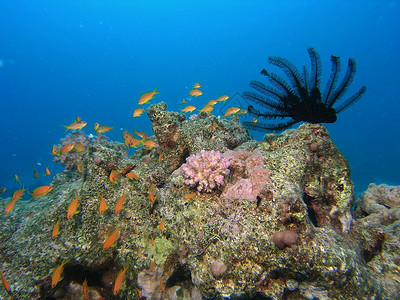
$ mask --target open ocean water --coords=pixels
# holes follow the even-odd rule
[[[329,77],[331,68],[330,55],[341,56],[343,77],[349,57],[357,60],[357,72],[346,96],[352,95],[363,85],[367,85],[367,93],[358,102],[339,115],[337,123],[326,125],[333,140],[350,163],[356,194],[363,192],[370,182],[400,185],[400,100],[396,90],[400,84],[400,17],[400,1],[329,1],[88,1],[43,1],[1,0],[0,5],[0,158],[0,185],[8,188],[4,196],[10,196],[19,185],[14,181],[14,174],[19,175],[22,184],[31,191],[36,187],[50,183],[51,177],[42,176],[47,165],[54,175],[62,170],[62,166],[54,163],[50,148],[65,136],[63,125],[71,124],[78,115],[89,124],[83,129],[87,133],[94,133],[93,123],[114,126],[114,130],[106,134],[111,140],[123,142],[122,131],[134,129],[151,133],[150,122],[146,116],[131,118],[140,94],[157,88],[160,92],[150,103],[165,101],[169,110],[179,111],[183,98],[200,108],[209,100],[223,94],[236,98],[236,94],[249,89],[249,80],[266,81],[260,73],[263,68],[279,73],[277,69],[266,62],[269,56],[285,57],[299,67],[310,64],[307,48],[312,46],[319,52],[322,62],[322,88]],[[201,82],[203,95],[191,100],[188,94],[195,82]],[[33,178],[33,168],[41,174],[38,179]],[[252,132],[259,140],[264,134]],[[224,114],[216,109],[213,114]]]

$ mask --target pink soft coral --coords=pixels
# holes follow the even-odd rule
[[[230,163],[228,159],[222,157],[220,151],[207,151],[203,150],[198,153],[194,155],[189,156],[186,160],[186,164],[182,165],[182,172],[187,179],[185,180],[185,184],[192,186],[197,186],[197,190],[201,192],[210,192],[220,186],[224,185],[224,176],[230,173],[229,169]]]

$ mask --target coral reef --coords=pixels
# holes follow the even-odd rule
[[[253,141],[234,115],[230,121],[201,113],[195,120],[186,120],[183,115],[167,111],[164,103],[151,105],[147,112],[153,124],[155,136],[148,138],[158,143],[155,147],[139,149],[130,157],[123,143],[102,140],[88,144],[82,158],[82,174],[73,168],[56,175],[51,184],[53,190],[45,196],[16,205],[13,212],[1,216],[0,257],[2,271],[10,283],[14,299],[64,299],[68,297],[82,297],[83,283],[86,278],[91,299],[123,299],[218,299],[224,298],[263,299],[394,299],[398,296],[400,277],[399,221],[395,212],[398,208],[398,187],[373,186],[356,202],[348,163],[331,140],[325,127],[318,124],[303,124],[298,129],[286,131],[279,135],[267,134],[261,142]],[[224,174],[224,185],[209,191],[203,188],[196,191],[186,184],[182,170],[187,158],[202,151],[211,153],[229,167],[229,174]],[[66,262],[62,280],[51,289],[51,274],[62,262]],[[112,294],[116,277],[125,266],[127,270],[119,295]],[[77,196],[80,212],[67,219],[68,206]],[[103,250],[103,244],[117,228],[118,235],[114,246]],[[122,209],[116,215],[114,207],[123,194],[126,198]],[[99,209],[101,197],[105,198],[109,208],[100,215]],[[57,222],[60,229],[59,235],[52,240],[52,229]],[[373,218],[383,206],[386,210],[385,218]],[[120,174],[114,183],[110,181],[110,173]],[[7,298],[6,290],[0,288],[0,298]],[[127,173],[137,174],[137,179],[127,178]],[[1,210],[10,199],[5,199],[0,204]]]
[[[208,151],[202,150],[198,153],[190,156],[186,159],[186,163],[182,167],[182,172],[187,179],[186,179],[184,183],[193,187],[197,186],[197,190],[200,192],[211,192],[217,188],[224,185],[224,176],[230,173],[229,169],[230,163],[226,158],[221,157],[221,152],[212,150]]]

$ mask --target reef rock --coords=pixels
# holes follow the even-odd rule
[[[84,152],[79,158],[82,173],[73,167],[53,178],[51,193],[38,199],[17,203],[14,211],[0,217],[2,232],[0,239],[1,269],[10,283],[14,296],[19,299],[64,299],[65,295],[81,295],[81,286],[86,278],[91,296],[109,299],[168,299],[218,299],[224,298],[267,299],[395,299],[399,292],[399,249],[398,192],[391,188],[371,187],[356,203],[356,212],[351,211],[355,201],[348,163],[331,140],[325,126],[304,123],[298,129],[286,131],[279,135],[269,134],[260,142],[254,141],[235,116],[230,121],[205,114],[190,121],[182,114],[167,111],[165,103],[151,105],[147,111],[155,136],[149,138],[158,145],[151,149],[138,150],[133,156],[129,156],[123,144],[102,139],[89,139]],[[224,172],[224,184],[211,191],[200,191],[186,184],[182,168],[186,158],[202,151],[221,151],[221,157],[229,161],[229,172]],[[51,289],[51,271],[65,261],[64,279]],[[115,278],[124,267],[128,267],[121,290],[116,296],[113,292]],[[80,212],[67,220],[66,214],[69,204],[78,195]],[[113,247],[103,250],[104,241],[117,229],[118,235]],[[99,209],[101,196],[107,200],[108,209],[100,216]],[[53,240],[51,236],[55,222],[60,223],[60,234]],[[124,195],[125,201],[122,210],[115,214],[116,203]],[[120,175],[114,182],[109,181],[112,170]],[[139,178],[131,179],[125,175],[133,171]],[[380,213],[385,208],[384,217],[370,217]],[[10,200],[0,201],[0,210]],[[7,297],[5,290],[1,288],[0,297]]]

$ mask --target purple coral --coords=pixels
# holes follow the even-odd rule
[[[189,156],[186,160],[186,164],[182,165],[182,172],[187,179],[185,180],[185,184],[195,187],[197,184],[197,190],[201,192],[211,192],[219,186],[222,186],[224,183],[224,176],[230,173],[229,167],[230,163],[228,159],[222,157],[220,151],[207,151],[203,150],[198,153],[194,155]]]

